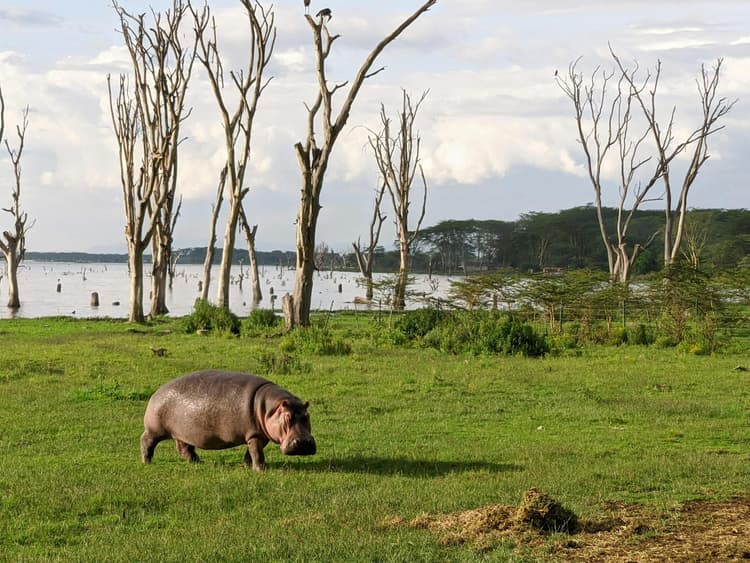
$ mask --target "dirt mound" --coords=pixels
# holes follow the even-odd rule
[[[578,517],[571,511],[547,495],[533,488],[525,492],[515,515],[516,522],[520,525],[525,525],[543,532],[551,532],[574,533],[578,531],[579,527]]]
[[[397,517],[384,522],[383,526],[409,526],[428,530],[438,535],[443,545],[471,544],[473,548],[483,552],[510,541],[525,553],[542,560],[609,561],[619,562],[630,561],[735,561],[750,560],[750,498],[737,498],[727,501],[700,500],[683,503],[669,510],[656,512],[638,504],[608,504],[603,507],[601,519],[584,521],[546,495],[532,488],[524,494],[519,507],[498,504],[451,514],[422,515],[410,521]]]

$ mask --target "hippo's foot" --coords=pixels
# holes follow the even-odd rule
[[[175,440],[175,443],[177,451],[182,458],[191,463],[198,463],[201,461],[195,451],[195,447],[179,440]]]

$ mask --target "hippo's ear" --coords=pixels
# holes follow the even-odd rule
[[[303,404],[304,410],[308,410],[310,403],[311,402],[307,401]]]

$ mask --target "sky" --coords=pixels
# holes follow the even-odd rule
[[[577,69],[588,77],[597,67],[612,69],[608,44],[629,66],[637,63],[643,74],[661,61],[663,71],[658,93],[660,115],[664,120],[675,107],[675,135],[685,135],[698,124],[700,104],[695,81],[703,64],[710,68],[723,58],[719,95],[738,101],[723,122],[726,127],[710,138],[710,157],[691,191],[690,207],[750,208],[748,181],[750,137],[750,0],[512,0],[440,0],[381,54],[376,65],[385,69],[365,82],[349,120],[334,149],[323,191],[317,241],[343,252],[359,237],[366,238],[379,173],[367,144],[368,131],[377,130],[381,102],[391,116],[397,113],[403,88],[415,98],[430,90],[417,118],[423,166],[428,185],[425,227],[449,219],[515,219],[525,213],[554,211],[592,203],[594,198],[577,135],[572,105],[554,80],[556,69],[564,76],[571,62],[580,58]],[[29,106],[29,122],[22,164],[22,204],[35,222],[26,239],[29,251],[125,252],[124,218],[115,138],[110,119],[106,76],[129,72],[127,55],[117,30],[118,20],[109,0],[4,0],[0,5],[0,83],[6,103],[6,136],[13,146],[22,108]],[[292,145],[305,136],[306,103],[313,103],[316,91],[311,35],[301,0],[279,0],[274,4],[278,37],[268,75],[274,76],[259,102],[248,177],[246,208],[250,222],[258,225],[258,250],[293,250],[301,177]],[[193,111],[183,125],[179,185],[184,204],[175,235],[176,248],[207,245],[209,219],[224,154],[219,116],[202,67],[196,66],[186,103]],[[335,82],[350,80],[371,49],[420,5],[420,0],[365,2],[312,0],[312,13],[325,6],[333,10],[329,30],[340,35],[328,60],[328,77]],[[238,0],[210,0],[226,69],[242,69],[247,38],[246,17]],[[11,167],[6,150],[0,151],[0,208],[10,201]],[[172,1],[120,0],[132,12],[167,9]],[[610,165],[605,176],[605,204],[616,205],[618,194],[615,167]],[[381,241],[388,248],[395,238],[390,209]],[[0,213],[0,228],[8,229],[10,216]]]

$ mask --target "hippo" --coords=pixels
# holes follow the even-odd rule
[[[265,469],[264,448],[270,440],[279,444],[281,452],[286,455],[313,455],[316,451],[316,444],[311,432],[308,410],[309,403],[303,403],[299,398],[268,380],[257,376],[236,372],[213,370],[204,370],[190,373],[164,384],[150,397],[144,416],[144,430],[140,442],[142,463],[150,463],[157,443],[172,438],[178,452],[185,460],[195,463],[200,461],[195,449],[224,449],[246,444],[245,464],[257,471]]]

